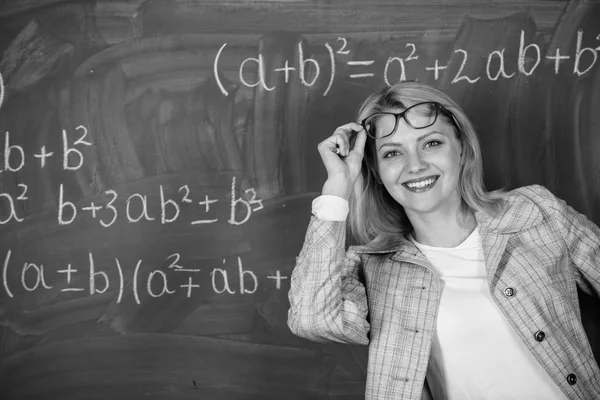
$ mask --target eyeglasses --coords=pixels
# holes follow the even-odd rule
[[[416,129],[420,129],[432,126],[436,122],[439,112],[441,112],[450,117],[454,124],[455,123],[453,115],[439,103],[435,102],[422,102],[411,106],[399,113],[382,112],[371,115],[362,120],[361,124],[370,138],[377,139],[384,138],[394,133],[401,117],[408,125]]]

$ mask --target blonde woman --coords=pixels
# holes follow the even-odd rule
[[[293,333],[314,341],[332,341],[370,346],[365,399],[440,399],[458,400],[481,399],[600,399],[600,373],[581,322],[576,287],[596,296],[600,296],[600,229],[541,186],[528,186],[508,192],[486,192],[483,182],[481,154],[476,132],[464,112],[446,94],[421,82],[402,82],[371,95],[359,110],[359,123],[344,124],[317,146],[328,174],[321,195],[313,201],[313,213],[291,282],[288,324]],[[361,245],[345,249],[346,225]]]

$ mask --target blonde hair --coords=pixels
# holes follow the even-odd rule
[[[455,133],[462,146],[458,187],[462,202],[462,211],[485,211],[495,213],[503,207],[503,191],[488,192],[485,188],[483,177],[483,168],[481,152],[476,131],[461,107],[447,95],[438,89],[424,83],[411,81],[402,81],[369,96],[358,109],[358,122],[369,115],[379,112],[406,108],[413,104],[429,101],[439,102],[449,113],[440,113],[438,118],[442,118],[455,128]],[[349,229],[356,240],[361,244],[366,244],[380,234],[389,235],[405,234],[413,229],[402,207],[387,191],[378,176],[378,169],[373,139],[367,139],[361,172],[355,184],[350,198]]]

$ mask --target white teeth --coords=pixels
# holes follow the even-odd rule
[[[410,188],[422,188],[431,184],[435,181],[435,178],[431,178],[426,180],[414,183],[407,183],[406,185]]]

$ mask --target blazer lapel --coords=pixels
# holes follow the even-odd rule
[[[422,266],[431,269],[430,264],[426,258],[411,241],[403,237],[401,240],[401,245],[400,249],[391,256],[392,260],[401,262],[405,262]]]
[[[483,250],[486,270],[488,278],[492,278],[495,274],[502,256],[505,250],[508,239],[508,235],[501,234],[494,230],[490,230],[480,227],[480,234]]]
[[[510,235],[529,229],[534,227],[543,221],[543,216],[538,206],[530,198],[523,196],[515,196],[508,198],[504,207],[499,213],[495,215],[483,212],[476,212],[475,215],[480,232],[485,260],[487,274],[490,281],[495,274],[507,245]]]
[[[403,235],[391,236],[385,235],[381,235],[366,245],[354,246],[353,250],[358,253],[380,254],[387,253],[391,254],[390,259],[394,261],[419,265],[428,269],[432,269],[428,261],[425,257],[410,240]]]

